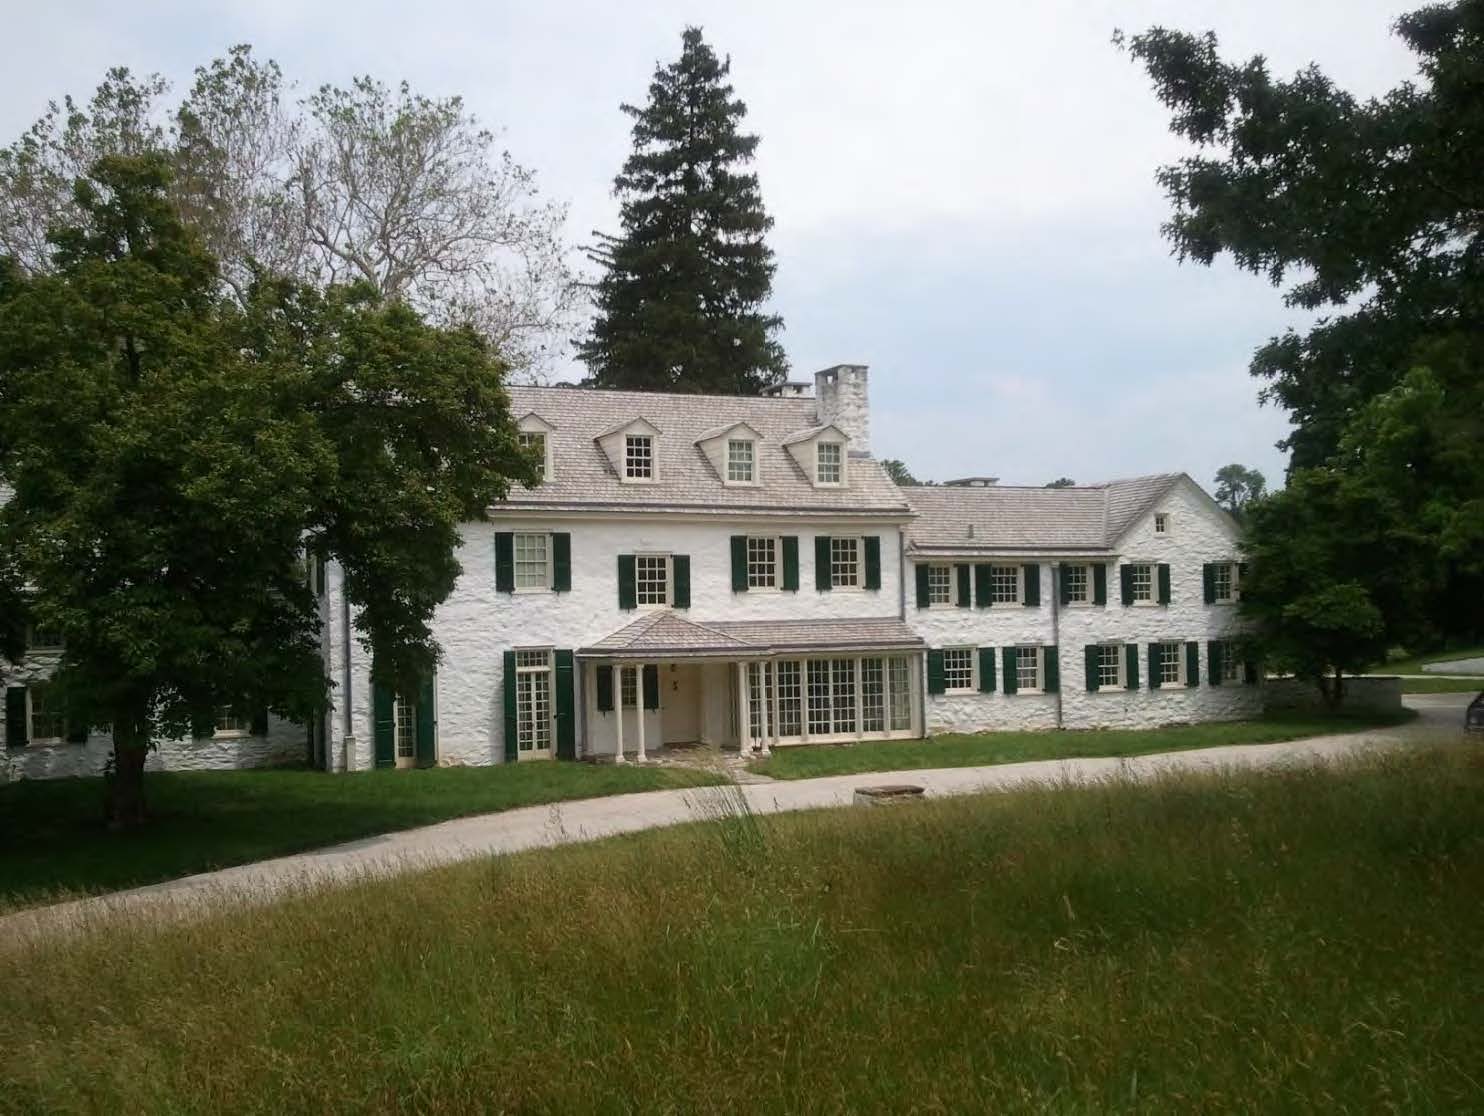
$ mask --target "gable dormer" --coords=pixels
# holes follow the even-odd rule
[[[651,484],[659,475],[658,453],[661,431],[646,419],[639,417],[610,428],[595,439],[622,483]]]
[[[534,449],[539,447],[542,455],[543,464],[542,481],[551,481],[554,477],[554,462],[552,440],[555,426],[533,411],[521,416],[517,421],[518,435],[523,448]]]
[[[761,483],[761,434],[745,420],[704,431],[695,441],[726,486],[756,486]]]
[[[847,470],[849,439],[839,427],[832,423],[800,430],[786,437],[782,443],[815,488],[844,488],[848,481]]]

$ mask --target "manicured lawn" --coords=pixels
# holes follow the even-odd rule
[[[0,787],[0,909],[45,901],[71,893],[115,890],[463,816],[580,798],[716,782],[718,777],[680,769],[564,763],[536,763],[511,766],[368,772],[345,776],[305,770],[258,770],[146,775],[146,794],[154,819],[136,834],[110,834],[101,826],[102,781],[97,779],[36,780]]]
[[[1411,712],[1400,717],[1380,715],[1278,715],[1250,721],[1202,724],[1145,730],[1002,732],[966,735],[951,734],[913,741],[884,741],[842,745],[808,745],[777,748],[768,759],[751,764],[753,770],[781,780],[863,772],[1002,764],[1033,760],[1111,756],[1127,756],[1237,744],[1268,743],[1328,733],[1351,731],[1410,720]]]
[[[1484,646],[1477,646],[1445,651],[1437,651],[1421,655],[1390,660],[1373,668],[1372,673],[1389,673],[1410,674],[1421,673],[1424,664],[1461,659],[1484,657]]]
[[[1462,1112],[1484,1108],[1484,999],[1477,988],[1484,958],[1484,755],[1459,750],[1379,757],[1334,768],[1060,789],[697,825],[375,882],[168,929],[127,928],[50,947],[0,949],[1,1109],[20,1111],[379,1111]]]
[[[1404,678],[1401,682],[1402,693],[1446,693],[1461,692],[1476,693],[1484,691],[1484,676],[1470,678]]]

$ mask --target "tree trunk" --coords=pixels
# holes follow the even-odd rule
[[[114,751],[112,771],[106,781],[105,815],[108,827],[114,831],[134,829],[142,825],[146,819],[143,785],[144,763],[149,743],[149,727],[147,715],[137,710],[116,713],[113,726]]]
[[[1323,670],[1318,676],[1318,685],[1324,705],[1329,711],[1336,711],[1343,701],[1344,689],[1342,673],[1340,668],[1336,666],[1332,680]]]

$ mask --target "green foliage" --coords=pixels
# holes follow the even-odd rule
[[[1218,469],[1215,476],[1215,499],[1231,514],[1239,517],[1249,504],[1263,497],[1266,491],[1266,479],[1258,469],[1250,469],[1239,464],[1231,463]]]
[[[881,465],[893,482],[901,486],[917,486],[922,483],[914,476],[904,462],[898,459],[885,459],[881,461]]]
[[[590,382],[599,387],[715,394],[755,394],[786,377],[787,362],[775,335],[782,325],[781,317],[763,312],[776,266],[763,237],[773,224],[763,207],[756,175],[740,169],[752,160],[759,138],[738,130],[747,108],[726,81],[730,61],[719,61],[697,27],[685,30],[680,60],[656,69],[645,107],[621,106],[633,120],[633,151],[614,183],[621,205],[621,236],[603,236],[592,257],[604,270],[596,288],[597,318],[579,353],[590,369]]]
[[[1076,483],[1072,478],[1062,476],[1044,486],[1047,488],[1054,489],[1074,487]]]

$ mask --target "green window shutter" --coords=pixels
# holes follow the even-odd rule
[[[927,686],[929,695],[940,695],[946,692],[946,682],[944,662],[944,652],[940,649],[928,649],[927,654]]]
[[[557,592],[566,592],[571,590],[571,535],[567,532],[552,533],[553,575],[552,589]]]
[[[688,609],[691,605],[691,568],[689,555],[672,555],[673,597],[673,607],[680,609]]]
[[[781,540],[783,569],[782,589],[786,591],[797,592],[800,586],[799,571],[799,541],[797,536],[783,536]]]
[[[735,535],[730,537],[731,573],[731,587],[733,592],[746,592],[748,588],[747,547],[747,535]]]
[[[1240,584],[1240,581],[1246,578],[1248,571],[1248,563],[1238,563],[1237,568],[1238,580]]]
[[[554,651],[556,734],[556,757],[563,760],[576,760],[575,734],[576,726],[575,709],[574,658],[572,650],[559,650]]]
[[[614,672],[612,666],[602,665],[596,668],[596,705],[599,712],[612,712],[614,708]]]
[[[881,586],[881,541],[879,536],[866,536],[864,540],[865,590],[879,590]]]
[[[1093,582],[1093,604],[1099,606],[1105,606],[1107,602],[1107,567],[1105,563],[1095,563],[1092,568]]]
[[[504,730],[504,760],[511,763],[518,761],[517,690],[516,656],[514,649],[503,651],[503,708]]]
[[[374,765],[378,767],[389,767],[395,764],[394,743],[394,696],[392,691],[384,685],[373,681],[372,686],[373,708],[373,743]]]
[[[1198,641],[1187,641],[1186,646],[1186,687],[1195,687],[1199,685],[1200,646]]]
[[[1215,578],[1215,567],[1213,563],[1204,563],[1203,568],[1203,598],[1205,604],[1214,604],[1216,599]]]
[[[995,652],[993,647],[980,647],[977,652],[979,672],[979,691],[985,693],[993,693],[996,689],[996,675]]]
[[[1002,660],[1003,692],[1008,695],[1013,695],[1017,693],[1018,679],[1016,665],[1016,648],[1011,645],[1002,649]]]
[[[191,716],[191,731],[193,739],[209,739],[214,735],[216,723],[215,710],[209,706],[201,709],[193,710]]]
[[[267,708],[261,706],[254,709],[250,723],[250,734],[256,736],[266,736],[268,731],[268,720],[269,714]]]
[[[426,675],[420,681],[417,700],[415,752],[418,765],[424,767],[436,766],[436,704],[434,682],[432,675]]]
[[[1147,656],[1148,660],[1148,685],[1151,690],[1161,688],[1159,661],[1159,652],[1160,644],[1152,641],[1148,646]]]
[[[1159,564],[1157,568],[1158,586],[1158,600],[1161,605],[1168,605],[1171,601],[1171,583],[1170,566],[1166,564]]]
[[[1207,684],[1213,686],[1220,685],[1223,675],[1224,666],[1222,641],[1218,640],[1207,641]]]
[[[65,738],[68,743],[75,744],[86,744],[89,734],[89,724],[85,721],[75,722],[69,717],[66,723],[66,733]]]
[[[1244,664],[1243,672],[1244,684],[1249,685],[1254,685],[1258,684],[1260,675],[1259,666],[1257,662],[1253,660],[1246,660]]]
[[[1089,644],[1084,646],[1084,661],[1085,683],[1087,691],[1094,692],[1098,690],[1098,672],[1099,648],[1097,644]]]
[[[957,603],[959,607],[969,607],[971,600],[971,567],[966,564],[959,564],[954,567],[957,595]]]
[[[636,565],[635,556],[631,554],[619,554],[617,558],[617,577],[618,607],[622,610],[634,610],[637,606],[636,575]]]
[[[1043,689],[1049,693],[1055,693],[1059,691],[1059,649],[1054,646],[1048,646],[1043,650],[1044,660],[1044,670]]]
[[[820,591],[830,591],[832,587],[831,566],[831,540],[829,536],[815,536],[815,561],[816,589]]]
[[[513,532],[496,532],[494,537],[495,547],[496,590],[513,593],[515,588],[513,546]]]
[[[1124,646],[1125,660],[1125,685],[1127,690],[1138,690],[1140,686],[1138,643],[1129,643]]]
[[[27,689],[19,685],[6,688],[5,716],[6,730],[6,747],[11,748],[18,748],[26,746],[29,740]]]
[[[929,568],[927,564],[918,561],[915,565],[916,599],[918,609],[926,609],[930,607],[930,595]]]
[[[1058,564],[1055,568],[1055,583],[1054,590],[1057,594],[1059,602],[1063,607],[1071,604],[1068,587],[1067,568],[1064,564]]]
[[[980,563],[974,565],[974,602],[976,608],[989,608],[992,604],[992,587],[991,568],[989,564]]]
[[[1124,606],[1131,606],[1134,601],[1134,596],[1132,567],[1127,564],[1119,566],[1120,576],[1121,599]]]
[[[642,700],[643,708],[647,710],[657,710],[659,706],[659,680],[658,667],[655,663],[643,664],[642,675]]]
[[[1041,600],[1041,564],[1024,564],[1023,569],[1024,591],[1024,606],[1040,608]]]

